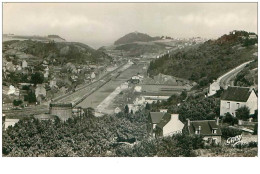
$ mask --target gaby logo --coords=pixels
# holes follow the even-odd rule
[[[231,145],[236,143],[242,140],[242,135],[238,135],[234,137],[230,137],[228,138],[226,143],[228,144],[226,145]]]

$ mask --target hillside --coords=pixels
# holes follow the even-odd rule
[[[236,86],[253,87],[256,89],[259,89],[257,88],[258,84],[258,62],[256,58],[255,61],[252,62],[245,67],[242,71],[237,74],[235,79],[234,84]]]
[[[167,50],[165,45],[154,43],[143,43],[139,42],[141,43],[132,43],[121,45],[116,46],[115,50],[121,50],[127,52],[129,56],[139,56],[143,54],[152,53],[160,54],[158,53],[162,52],[165,52]]]
[[[110,61],[110,57],[101,51],[98,51],[84,44],[75,42],[43,42],[28,40],[18,41],[20,40],[14,40],[10,41],[3,42],[4,53],[9,56],[15,56],[19,58],[23,58],[48,59],[56,59],[57,63],[63,64],[68,62],[85,64],[87,62],[91,62],[96,63],[100,62],[105,63],[106,61]],[[57,39],[58,37],[50,36],[48,37]],[[23,57],[19,56],[23,54]]]
[[[179,50],[169,55],[169,54],[162,57],[151,62],[149,67],[148,72],[151,77],[156,75],[160,73],[170,75],[195,81],[201,86],[205,86],[221,75],[233,68],[241,64],[246,61],[255,59],[254,53],[257,52],[257,46],[254,44],[257,43],[257,38],[251,38],[248,36],[254,34],[243,31],[235,31],[237,32],[232,32],[228,35],[225,35],[216,40],[210,40],[202,44],[198,45],[192,47]]]
[[[147,42],[156,40],[159,38],[155,38],[150,36],[149,35],[137,32],[134,32],[130,33],[118,39],[118,40],[114,42],[114,45],[125,44],[127,44],[137,42]]]
[[[54,35],[42,36],[34,36],[36,35],[31,36],[27,35],[29,36],[21,35],[7,34],[3,34],[3,41],[18,40],[30,40],[37,41],[46,42],[50,41],[61,42],[66,42],[66,40],[58,35]]]

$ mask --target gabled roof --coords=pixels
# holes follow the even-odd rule
[[[246,102],[248,99],[251,93],[251,92],[250,88],[242,87],[228,87],[228,89],[224,91],[224,92],[221,97],[221,100],[226,100],[242,102]]]
[[[167,113],[165,113],[160,122],[159,123],[158,125],[157,123],[157,127],[162,128],[171,120],[171,114]]]
[[[160,112],[150,112],[150,114],[151,120],[153,124],[158,124],[166,113]]]
[[[201,129],[200,135],[204,135],[204,136],[208,135],[217,136],[222,135],[222,133],[219,126],[217,125],[216,124],[215,120],[200,120],[198,121],[190,121],[190,126],[188,127],[190,135],[191,134],[195,134],[195,131],[199,129],[199,127],[200,125]],[[212,129],[217,129],[217,133],[215,134],[212,133]]]

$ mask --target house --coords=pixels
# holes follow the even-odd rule
[[[228,89],[224,91],[225,92],[221,95],[220,110],[220,115],[222,116],[229,112],[231,114],[234,116],[235,116],[235,111],[239,108],[243,106],[247,106],[250,110],[250,114],[254,114],[257,109],[257,96],[254,90],[254,89],[249,88],[245,87],[228,87]]]
[[[147,127],[148,129],[148,133],[150,136],[155,137],[155,129],[157,124],[159,124],[162,118],[165,114],[166,114],[168,113],[160,112],[150,112],[148,118],[148,123]]]
[[[12,127],[17,123],[19,122],[19,119],[5,119],[4,122],[4,127],[5,131],[9,126],[13,126]]]
[[[26,60],[23,60],[22,62],[22,66],[23,70],[25,68],[27,68],[28,64]]]
[[[156,135],[154,136],[159,137],[166,136],[170,136],[174,134],[182,133],[182,128],[183,130],[184,125],[179,119],[179,114],[169,114],[164,111],[160,113],[165,113],[160,121],[156,126],[155,133]]]
[[[38,102],[41,103],[41,102],[46,96],[46,90],[43,84],[37,84],[37,86],[35,90],[35,95]]]
[[[220,86],[218,82],[214,81],[214,82],[210,84],[208,94],[208,96],[212,96],[212,95],[216,94],[217,91],[220,90]]]
[[[50,103],[50,113],[51,115],[55,115],[59,117],[61,119],[59,120],[65,121],[72,117],[72,104],[70,103]]]
[[[252,34],[247,37],[250,39],[257,39],[257,36],[254,34]]]
[[[118,107],[116,107],[114,111],[116,114],[122,111],[121,110],[119,107]]]
[[[202,135],[204,140],[208,143],[211,144],[217,144],[221,143],[221,138],[222,134],[221,130],[219,126],[219,120],[218,118],[215,120],[205,120],[189,121],[191,120],[187,119],[187,127],[189,135]]]

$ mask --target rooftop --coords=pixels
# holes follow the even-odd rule
[[[160,112],[150,112],[150,114],[151,120],[153,124],[158,124],[166,113]]]
[[[228,87],[228,89],[224,91],[224,92],[221,97],[221,100],[226,100],[242,102],[246,102],[248,99],[251,93],[251,92],[250,88],[242,87]]]
[[[199,125],[201,129],[200,135],[205,135],[203,136],[210,135],[221,136],[222,134],[222,133],[218,125],[217,125],[215,120],[200,120],[198,121],[190,121],[190,126],[188,127],[190,134],[195,134],[195,131],[199,129]],[[212,129],[217,129],[217,133],[215,134],[212,133]]]

